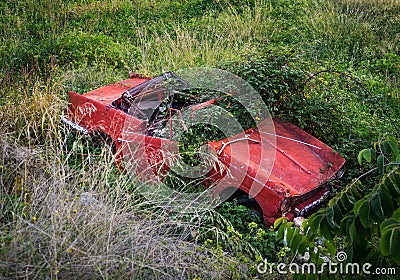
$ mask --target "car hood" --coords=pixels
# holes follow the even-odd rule
[[[245,177],[249,177],[259,182],[261,181],[265,187],[273,188],[278,192],[284,192],[288,195],[293,196],[299,196],[309,192],[317,188],[332,178],[343,165],[345,161],[343,157],[328,146],[314,137],[292,124],[279,118],[272,118],[276,136],[262,137],[259,131],[267,131],[262,128],[246,130],[244,134],[240,134],[230,138],[215,142],[209,143],[217,152],[221,161],[246,173]]]

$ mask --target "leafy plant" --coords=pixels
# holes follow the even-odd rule
[[[237,200],[233,200],[232,202],[225,202],[219,207],[218,212],[232,224],[232,228],[227,230],[231,232],[237,231],[236,236],[240,239],[252,245],[262,257],[266,258],[270,261],[277,261],[278,257],[277,252],[283,247],[282,240],[276,240],[276,232],[271,228],[267,228],[257,215],[252,214],[248,207],[237,204]]]
[[[278,236],[286,240],[289,248],[294,252],[304,255],[307,250],[310,255],[310,260],[316,263],[322,263],[320,256],[327,256],[332,259],[340,251],[345,251],[347,255],[346,262],[369,263],[378,267],[388,267],[400,264],[400,254],[397,249],[400,239],[399,215],[400,211],[400,171],[398,159],[399,155],[399,143],[394,137],[388,136],[374,144],[380,155],[374,156],[375,150],[364,150],[360,152],[359,157],[360,162],[364,159],[370,162],[373,157],[377,158],[378,169],[385,170],[383,178],[369,191],[363,189],[360,179],[368,174],[364,174],[356,179],[337,195],[331,199],[326,207],[319,210],[303,223],[303,235],[300,229],[293,227],[293,223],[281,219],[276,221],[275,228],[279,227]]]
[[[374,144],[374,149],[364,149],[359,152],[358,158],[358,162],[361,166],[364,160],[369,163],[376,159],[376,166],[377,164],[376,170],[377,168],[382,176],[385,171],[389,171],[389,169],[394,167],[400,163],[400,156],[398,140],[394,136],[390,135],[385,135],[387,136],[381,138],[379,141]]]

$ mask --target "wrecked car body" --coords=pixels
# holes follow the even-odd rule
[[[291,219],[308,215],[317,208],[332,191],[329,182],[341,175],[345,160],[330,147],[296,126],[277,117],[275,117],[255,127],[249,127],[240,132],[221,139],[214,139],[206,143],[207,148],[220,164],[208,170],[204,185],[209,186],[224,179],[225,183],[215,188],[212,192],[224,200],[228,197],[247,197],[247,206],[254,208],[261,212],[265,223],[270,224],[279,217],[286,216]],[[148,169],[162,177],[163,171],[170,169],[165,151],[177,149],[178,144],[173,137],[171,128],[180,122],[186,131],[181,113],[190,106],[192,118],[196,118],[195,112],[211,106],[219,101],[220,97],[210,98],[206,95],[197,95],[190,92],[191,85],[172,73],[166,73],[155,78],[135,77],[96,89],[82,95],[69,91],[70,102],[64,121],[75,129],[88,134],[95,131],[100,131],[111,139],[115,147],[117,163],[125,162],[124,158],[135,158],[135,171],[140,172]],[[274,142],[262,137],[263,125],[274,126]],[[166,91],[157,85],[166,81],[174,84],[174,91]],[[227,174],[221,166],[230,167],[229,180],[226,180]],[[127,143],[137,143],[138,148],[134,151]],[[273,154],[273,158],[268,157]]]

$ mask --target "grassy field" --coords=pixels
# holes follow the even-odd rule
[[[208,279],[212,278],[239,279],[257,277],[255,266],[262,256],[279,261],[290,256],[272,231],[261,225],[244,226],[237,222],[243,209],[232,204],[218,210],[184,214],[175,209],[168,209],[157,199],[144,199],[136,191],[147,184],[119,173],[113,165],[113,155],[106,151],[87,152],[84,141],[76,141],[73,154],[66,152],[63,146],[66,132],[59,119],[68,103],[67,90],[81,93],[129,77],[129,71],[151,76],[194,66],[209,66],[228,70],[247,80],[262,96],[271,113],[287,119],[335,148],[347,159],[347,172],[341,183],[345,184],[370,169],[370,165],[358,166],[357,153],[388,133],[400,137],[400,0],[193,0],[162,1],[154,0],[36,0],[0,2],[0,278],[69,278]]]

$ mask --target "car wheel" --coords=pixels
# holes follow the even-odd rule
[[[94,132],[90,133],[91,142],[94,147],[94,148],[101,149],[105,148],[106,149],[110,151],[114,154],[116,151],[116,146],[112,138],[107,134],[101,131],[92,131]]]
[[[259,222],[263,223],[263,214],[261,209],[257,202],[254,198],[250,198],[246,193],[246,195],[242,195],[237,198],[237,203],[248,208],[248,210],[245,216],[246,220],[245,222]]]

